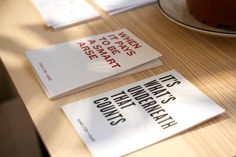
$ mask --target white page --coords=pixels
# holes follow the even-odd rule
[[[79,91],[92,87],[106,83],[117,79],[132,75],[146,70],[160,66],[163,64],[161,60],[159,59],[155,59],[157,60],[154,60],[145,64],[132,69],[122,73],[115,75],[99,81],[94,82],[91,84],[85,85],[87,86],[80,87],[68,92],[64,93],[63,96],[68,95],[77,91]],[[55,97],[52,99],[57,99],[55,98],[59,97],[63,95],[59,95]],[[46,92],[48,91],[43,87]]]
[[[136,7],[142,5],[152,3],[157,1],[153,0],[134,0],[136,1],[132,0],[111,0],[113,1],[109,0],[93,0],[96,4],[104,10],[110,12],[111,12],[115,10],[119,10],[125,8],[132,8],[132,6]]]
[[[66,105],[62,106],[62,108],[69,120],[94,157],[116,157],[121,156],[145,147],[181,132],[218,115],[224,112],[224,109],[219,106],[177,72],[172,70],[116,89],[85,99]]]
[[[134,5],[128,6],[122,8],[118,8],[114,10],[110,10],[108,13],[109,15],[113,15],[123,12],[130,10],[134,8],[135,8],[146,5],[148,4],[146,2],[141,2],[143,3],[138,3]],[[154,2],[152,2],[148,3],[149,4]]]
[[[45,20],[48,26],[52,26],[54,28],[65,27],[65,26],[84,21],[99,17],[100,15],[89,3],[84,0],[48,0],[44,1],[38,0],[32,0],[33,3],[39,11]]]
[[[109,10],[109,15],[114,15],[125,11],[130,10],[134,8],[135,8],[146,5],[156,2],[156,1],[146,3],[148,2],[144,1],[142,2],[136,3],[131,5],[127,5],[124,7],[120,7],[122,8],[115,7],[117,8],[113,10]]]

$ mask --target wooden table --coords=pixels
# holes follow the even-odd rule
[[[92,156],[59,107],[63,105],[107,91],[111,89],[137,81],[171,69],[175,69],[183,75],[212,99],[226,109],[226,113],[194,128],[163,141],[150,146],[146,148],[127,155],[128,156],[141,157],[145,156],[152,157],[170,157],[174,156],[189,157],[232,157],[236,155],[236,39],[211,36],[194,32],[183,28],[175,24],[162,15],[156,4],[147,6],[113,16],[109,16],[102,11],[103,18],[85,23],[59,31],[54,31],[46,27],[42,19],[37,11],[32,5],[30,0],[0,0],[0,55],[19,93],[22,98],[36,128],[52,157],[87,157]],[[42,89],[27,60],[25,55],[26,51],[76,39],[105,32],[116,30],[122,28],[126,28],[157,50],[163,54],[162,60],[165,65],[89,89],[52,101],[49,100]]]

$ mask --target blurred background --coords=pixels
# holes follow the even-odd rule
[[[47,151],[37,133],[33,125],[28,113],[22,101],[17,92],[15,87],[10,78],[0,58],[0,157],[50,157]]]

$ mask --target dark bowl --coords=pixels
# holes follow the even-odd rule
[[[186,0],[188,6],[190,11],[195,17],[197,20],[203,23],[214,27],[226,29],[231,30],[236,30],[236,0]]]

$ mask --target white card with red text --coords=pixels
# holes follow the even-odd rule
[[[73,126],[93,156],[98,157],[116,157],[124,155],[158,142],[178,133],[183,131],[223,113],[224,109],[219,106],[177,72],[173,70],[136,82],[114,90],[66,105],[62,106],[62,109]]]
[[[43,87],[49,98],[52,99],[97,85],[113,79],[128,75],[129,74],[150,68],[161,65],[159,58],[162,55],[157,51],[148,45],[126,29],[123,29],[115,31],[85,38],[60,44],[55,45],[40,49],[32,50],[27,53],[27,56]]]

